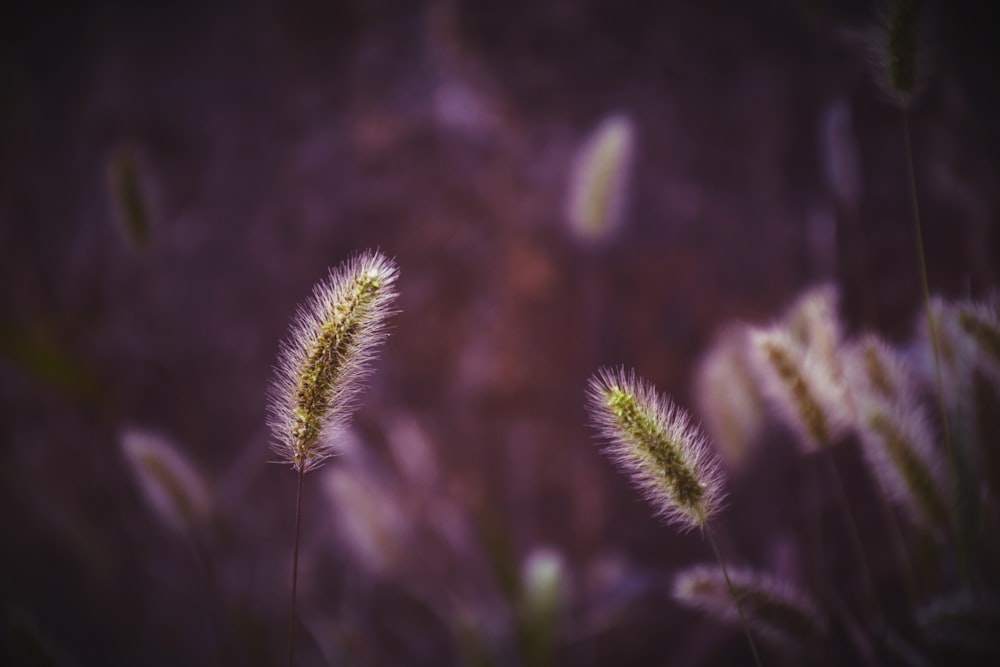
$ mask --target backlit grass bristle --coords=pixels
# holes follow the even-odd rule
[[[588,406],[592,421],[601,436],[607,440],[606,453],[646,496],[659,515],[672,522],[690,528],[703,527],[719,507],[722,496],[720,466],[706,439],[684,410],[678,407],[666,396],[657,393],[654,387],[631,372],[627,373],[622,369],[602,369],[590,379],[588,391]]]
[[[740,618],[732,595],[739,601],[747,624],[759,634],[782,648],[806,651],[817,648],[825,634],[825,623],[816,605],[811,599],[788,584],[769,575],[745,569],[731,569],[729,574],[733,595],[727,585],[724,573],[719,566],[699,565],[680,572],[674,577],[673,598],[686,607],[698,609],[719,620],[736,623]]]
[[[385,337],[385,323],[396,295],[394,287],[398,272],[395,262],[376,252],[366,252],[347,261],[330,271],[327,278],[316,285],[309,300],[299,308],[288,340],[282,343],[279,362],[271,388],[270,424],[275,440],[273,448],[283,460],[297,470],[311,470],[321,463],[334,452],[333,437],[349,418],[362,380],[368,373],[372,354]]]

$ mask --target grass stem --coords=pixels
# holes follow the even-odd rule
[[[718,546],[711,528],[705,523],[703,531],[712,547],[717,560],[723,573],[729,591],[737,610],[741,625],[753,655],[756,667],[762,667],[762,663],[755,643],[753,639],[744,615],[739,597],[730,579],[727,567]]]
[[[964,583],[969,584],[969,565],[959,498],[963,497],[960,486],[962,482],[958,472],[957,456],[952,442],[948,411],[944,394],[937,327],[933,317],[918,198],[908,109],[904,105],[901,110],[907,171],[921,283],[926,310],[928,333],[933,351],[936,389],[941,416],[952,487],[954,491],[954,508],[956,520],[956,532],[960,574]]]
[[[297,476],[295,522],[293,560],[292,569],[291,602],[289,618],[288,666],[293,667],[294,663],[295,649],[296,605],[299,551],[301,520],[301,504],[303,481],[305,470],[305,466],[300,466]]]
[[[834,485],[847,525],[855,555],[859,565],[872,609],[875,611],[879,627],[884,631],[884,615],[875,588],[872,574],[864,548],[859,529],[841,476],[834,461],[832,452],[828,446],[823,453],[829,475]]]

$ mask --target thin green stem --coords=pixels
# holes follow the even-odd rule
[[[845,516],[853,548],[860,567],[872,609],[876,612],[878,625],[884,629],[884,615],[875,590],[874,581],[854,514],[842,479],[834,461],[830,446],[825,446],[823,453],[829,475],[833,482],[842,511]]]
[[[753,655],[756,667],[762,667],[762,663],[755,643],[749,630],[742,608],[739,596],[731,582],[727,568],[711,529],[707,524],[703,524],[703,531],[712,547],[717,560],[721,568],[731,596],[737,609],[741,625]]]
[[[960,482],[956,454],[952,441],[948,412],[943,387],[938,334],[931,307],[931,300],[919,207],[908,110],[903,106],[901,110],[907,170],[921,283],[925,304],[929,339],[933,349],[936,391],[941,415],[952,486],[954,490],[954,508],[957,528],[956,532],[961,576],[966,584],[969,580],[969,565],[960,505]]]
[[[296,603],[298,568],[301,520],[301,504],[303,480],[305,469],[303,465],[299,467],[297,478],[295,520],[295,530],[292,571],[291,600],[289,619],[288,666],[293,667],[294,663],[295,649]]]

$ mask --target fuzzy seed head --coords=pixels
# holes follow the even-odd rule
[[[812,358],[825,366],[831,380],[838,385],[842,382],[843,374],[842,364],[839,353],[843,338],[842,325],[838,314],[840,297],[838,289],[833,284],[825,284],[809,288],[797,298],[789,308],[784,317],[786,328],[794,342]]]
[[[949,505],[943,476],[944,464],[940,453],[933,444],[931,430],[921,408],[917,404],[909,406],[901,405],[869,406],[860,433],[863,452],[870,466],[882,481],[892,500],[906,511],[914,521],[940,534],[946,531],[949,524]]]
[[[624,216],[635,148],[635,127],[627,115],[615,114],[604,119],[593,132],[580,149],[573,164],[566,208],[570,229],[582,242],[597,243],[611,237],[619,227]]]
[[[748,624],[764,637],[784,648],[807,650],[815,648],[825,635],[825,623],[815,603],[808,597],[785,582],[763,573],[740,568],[730,569],[730,581]],[[673,598],[684,606],[698,609],[722,621],[739,622],[739,615],[722,570],[716,566],[701,565],[690,568],[677,574],[674,579]]]
[[[912,355],[915,370],[921,383],[927,387],[935,387],[937,382],[935,366],[939,363],[943,393],[950,406],[954,407],[968,380],[968,371],[976,354],[975,347],[958,322],[958,307],[938,296],[933,296],[929,305],[930,316],[923,310],[917,317]],[[933,322],[933,338],[929,322]],[[934,339],[937,344],[935,353]]]
[[[197,468],[174,443],[164,436],[154,432],[135,428],[128,428],[120,435],[120,446],[149,504],[171,528],[181,533],[193,530],[208,519],[211,512],[211,494],[207,482]]]
[[[918,627],[931,645],[939,648],[958,649],[962,654],[995,659],[997,655],[997,638],[1000,634],[1000,599],[993,593],[982,591],[961,591],[936,598],[916,611],[915,619]],[[976,664],[988,664],[984,661]]]
[[[398,273],[395,263],[377,252],[365,252],[349,260],[329,272],[327,279],[317,284],[309,300],[299,308],[288,339],[282,344],[271,390],[270,425],[276,441],[272,448],[294,469],[308,471],[319,465],[333,453],[333,437],[349,418],[362,381],[369,372],[370,361],[385,336],[385,323],[396,295],[394,286]]]
[[[777,413],[793,431],[797,433],[802,444],[810,451],[831,445],[842,432],[849,419],[843,399],[843,386],[831,377],[829,363],[806,351],[783,328],[754,329],[750,335],[755,370],[762,384],[762,390]]]
[[[1000,319],[997,308],[987,303],[962,305],[958,307],[956,317],[958,325],[967,337],[974,342],[976,351],[975,360],[976,367],[986,372],[1000,382]]]
[[[921,4],[920,0],[894,0],[891,5],[885,35],[885,46],[887,58],[887,72],[890,86],[896,93],[904,104],[907,104],[917,82],[917,54],[918,24]]]
[[[847,345],[844,351],[845,371],[850,393],[859,411],[864,412],[865,405],[874,402],[882,404],[900,404],[911,405],[917,402],[914,373],[908,360],[875,334],[867,333],[858,340]]]
[[[723,331],[700,361],[695,374],[695,389],[698,412],[705,420],[705,425],[713,441],[719,446],[727,464],[733,469],[745,461],[750,446],[763,428],[764,414],[761,396],[747,358],[747,329],[743,326],[734,326]]]
[[[656,513],[667,520],[689,528],[702,527],[719,508],[721,500],[721,472],[718,460],[710,451],[708,442],[686,413],[667,397],[656,392],[653,386],[623,369],[602,369],[590,379],[588,391],[588,406],[593,425],[608,443],[606,450],[609,456],[656,508]]]

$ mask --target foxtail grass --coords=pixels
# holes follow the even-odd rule
[[[636,131],[633,121],[625,114],[614,114],[603,119],[579,149],[572,166],[569,188],[566,204],[566,214],[571,232],[582,242],[595,244],[613,236],[623,222],[628,201],[628,191],[635,151]]]
[[[823,456],[828,475],[833,484],[848,530],[854,552],[863,577],[870,604],[881,620],[882,613],[864,546],[848,495],[832,454],[832,446],[844,433],[851,419],[845,384],[845,372],[839,359],[838,338],[835,334],[839,329],[832,326],[824,331],[821,327],[805,328],[806,335],[797,334],[780,325],[769,329],[757,329],[750,335],[759,376],[776,412],[799,437],[809,451],[818,451]],[[835,314],[826,307],[816,306],[815,310],[822,319],[836,319]]]
[[[731,589],[742,605],[747,622],[758,634],[777,646],[801,655],[815,651],[825,636],[826,624],[814,601],[785,582],[766,574],[735,567],[728,575],[719,568],[708,565],[698,565],[675,574],[673,589],[673,598],[683,605],[701,610],[723,621],[738,621],[730,595]]]
[[[154,432],[135,428],[128,428],[123,431],[120,438],[121,449],[131,468],[147,501],[164,523],[176,532],[193,537],[209,518],[212,510],[212,499],[208,483],[195,464],[181,451],[177,445],[164,436]]]
[[[758,438],[765,422],[761,396],[751,370],[747,352],[747,327],[736,325],[728,328],[720,334],[698,363],[695,376],[695,391],[698,413],[705,421],[705,426],[714,443],[718,446],[728,467],[736,470],[746,461],[751,446]]]
[[[692,422],[687,413],[633,372],[604,368],[591,377],[588,389],[588,406],[592,422],[599,434],[607,443],[605,452],[652,505],[657,515],[683,529],[699,528],[710,544],[726,580],[745,635],[757,666],[762,665],[756,645],[745,619],[738,594],[730,582],[726,565],[708,522],[719,510],[723,495],[721,464],[711,452],[708,440]]]
[[[289,666],[294,665],[297,579],[302,507],[302,487],[305,473],[316,468],[335,452],[335,439],[353,411],[362,382],[370,371],[370,362],[385,336],[385,324],[396,295],[394,288],[398,273],[395,263],[378,252],[369,251],[355,256],[330,271],[326,279],[316,285],[311,296],[298,310],[288,339],[282,343],[270,395],[270,424],[274,439],[273,449],[297,474],[294,547],[293,554],[288,659]]]

